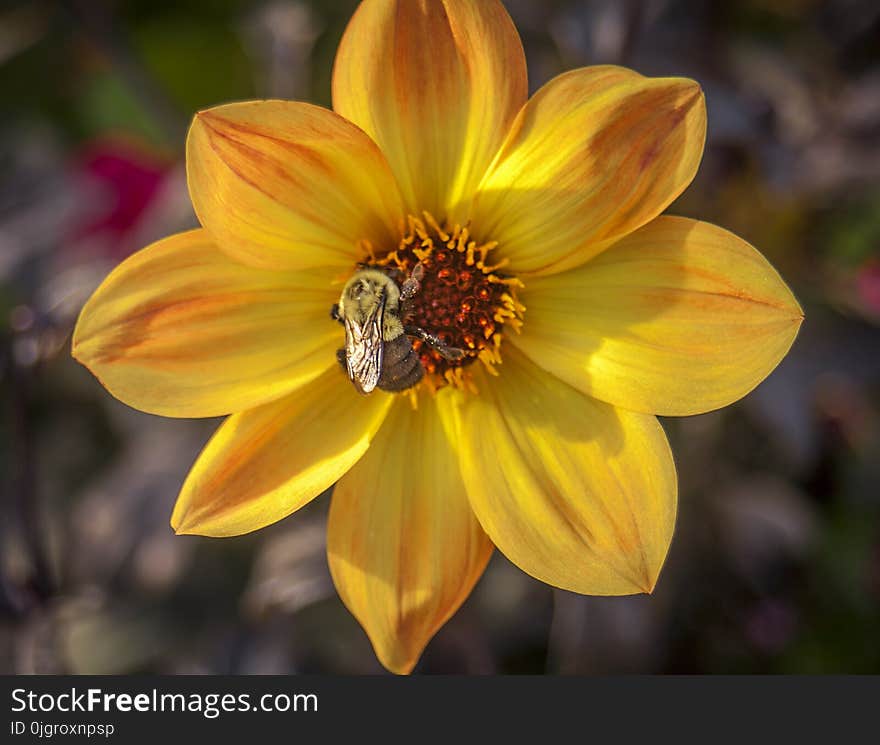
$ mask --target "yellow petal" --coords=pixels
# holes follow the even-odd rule
[[[484,569],[493,548],[470,511],[459,472],[457,457],[438,416],[436,400],[424,395],[414,411],[407,400],[399,399],[366,456],[340,480],[333,495],[328,526],[328,557],[332,575],[342,600],[365,629],[382,664],[395,673],[410,673],[428,641],[465,600]]]
[[[583,266],[569,272],[530,280],[521,297],[527,308],[522,335],[510,340],[546,369],[586,393],[622,408],[665,415],[691,415],[722,407],[742,397],[760,383],[786,355],[804,315],[791,292],[767,260],[744,240],[714,225],[683,218],[663,216],[620,241]]]
[[[197,216],[222,249],[239,260],[256,266],[277,269],[297,269],[327,265],[348,267],[365,257],[357,250],[358,240],[369,240],[376,248],[397,246],[402,210],[399,192],[383,155],[363,132],[334,113],[309,104],[284,101],[255,101],[221,106],[196,114],[187,138],[187,174],[190,193]]]
[[[684,78],[646,78],[619,66],[600,66],[575,70],[556,77],[538,91],[520,113],[496,161],[481,186],[474,206],[473,225],[483,238],[499,241],[499,254],[509,257],[513,272],[553,273],[582,263],[602,249],[605,242],[627,234],[654,218],[686,188],[699,168],[707,126],[704,99],[698,83]]]
[[[177,532],[210,536],[231,536],[253,531],[278,521],[300,508],[333,484],[364,454],[383,421],[393,398],[383,392],[364,397],[356,392],[341,370],[333,369],[288,396],[255,409],[233,415],[222,424],[200,455],[185,481],[170,522]]]
[[[329,321],[328,312],[338,293],[327,272],[273,272],[242,266],[217,249],[205,231],[195,230],[164,239],[127,258],[105,280],[82,309],[73,337],[73,355],[96,375],[111,394],[130,406],[150,413],[176,417],[209,417],[242,410],[278,397],[312,379],[335,364],[335,351],[341,339],[339,327]]]
[[[588,397],[540,369],[510,348],[498,377],[479,381],[480,394],[463,400],[460,421],[461,439],[469,445],[460,448],[461,468],[472,507],[489,538],[514,563],[534,577],[555,586],[583,594],[618,595],[652,591],[671,541],[676,508],[676,473],[664,432],[654,417],[620,410]]]
[[[362,128],[379,144],[389,161],[411,211],[427,210],[440,218],[466,221],[469,200],[504,138],[511,122],[527,97],[527,71],[521,43],[514,25],[498,0],[434,0],[428,3],[411,0],[364,0],[353,17],[338,50],[333,78],[333,109]]]

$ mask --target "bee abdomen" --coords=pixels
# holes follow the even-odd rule
[[[418,355],[413,348],[411,341],[406,335],[402,334],[393,340],[385,343],[383,353],[383,361],[381,374],[378,383],[378,388],[391,392],[397,392],[405,390],[417,384],[423,377],[424,371]]]

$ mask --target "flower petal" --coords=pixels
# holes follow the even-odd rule
[[[221,248],[235,258],[255,266],[278,269],[297,269],[327,265],[348,267],[365,257],[357,249],[358,240],[369,240],[376,247],[397,245],[403,212],[399,192],[384,156],[363,132],[334,113],[309,104],[284,101],[255,101],[221,106],[197,113],[187,138],[187,177],[195,212]]]
[[[331,572],[342,600],[368,633],[380,662],[395,673],[409,673],[429,640],[463,602],[482,573],[493,548],[470,510],[459,472],[457,456],[438,416],[436,400],[423,395],[415,411],[404,398],[399,400],[366,456],[339,481],[332,499],[328,528],[328,555]]]
[[[554,586],[584,594],[615,595],[649,592],[653,589],[670,544],[676,509],[676,474],[666,437],[655,417],[619,410],[586,396],[543,371],[514,350],[508,348],[499,376],[479,381],[480,394],[463,400],[459,423],[462,439],[470,445],[460,448],[461,469],[472,507],[487,535],[505,555],[527,573]]]
[[[365,130],[379,144],[389,161],[411,212],[428,210],[437,217],[464,221],[472,194],[502,142],[513,119],[528,95],[525,57],[517,31],[499,0],[442,0],[428,3],[409,0],[365,0],[358,8],[339,47],[333,77],[333,109]]]
[[[584,392],[622,408],[664,415],[691,415],[722,407],[742,397],[760,383],[784,357],[796,336],[803,314],[792,293],[766,259],[742,239],[714,225],[683,218],[664,216],[626,237],[583,266],[569,272],[530,280],[521,297],[528,309],[522,335],[510,339],[540,365]]]
[[[537,92],[519,114],[504,145],[482,184],[474,205],[473,224],[484,238],[499,241],[499,255],[507,256],[515,273],[552,273],[582,263],[602,249],[607,241],[627,234],[659,215],[687,186],[695,174],[702,156],[706,127],[705,102],[698,83],[684,78],[645,78],[632,71],[614,66],[600,66],[574,70],[556,77]]]
[[[382,423],[393,399],[382,392],[367,397],[357,393],[339,369],[333,369],[285,398],[230,417],[222,424],[200,455],[185,481],[171,519],[172,527],[179,533],[213,536],[228,536],[251,532],[280,520],[306,504],[333,484],[359,460]]]
[[[82,309],[73,337],[73,355],[95,374],[112,395],[131,406],[150,413],[175,417],[209,417],[246,409],[278,397],[312,379],[335,363],[335,350],[341,339],[339,327],[329,321],[328,310],[337,296],[327,271],[305,273],[273,272],[242,266],[217,249],[205,231],[195,230],[165,238],[126,259],[104,281]]]

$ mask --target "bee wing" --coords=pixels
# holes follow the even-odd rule
[[[383,340],[383,331],[385,300],[384,295],[362,324],[351,318],[345,318],[346,342],[346,360],[348,376],[362,393],[368,393],[375,389],[378,383],[382,368],[384,347]]]

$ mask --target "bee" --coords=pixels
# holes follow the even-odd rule
[[[406,302],[419,292],[425,268],[419,263],[400,286],[392,275],[400,274],[395,270],[366,266],[359,269],[344,286],[339,302],[331,308],[331,317],[345,326],[345,347],[336,351],[338,360],[359,392],[366,394],[377,388],[392,392],[399,392],[415,386],[423,377],[424,371],[420,358],[412,344],[412,338],[418,338],[436,350],[448,360],[459,361],[465,356],[465,350],[448,346],[436,336],[416,326],[404,324]]]

